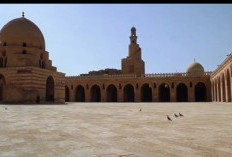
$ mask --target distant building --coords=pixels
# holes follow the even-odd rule
[[[3,103],[62,103],[70,101],[75,102],[193,102],[216,101],[231,102],[232,96],[232,87],[231,83],[232,71],[232,54],[228,55],[225,61],[213,72],[206,72],[201,64],[196,62],[192,63],[187,69],[186,73],[172,73],[150,74],[145,74],[145,64],[141,57],[142,52],[137,41],[136,29],[132,26],[131,31],[129,49],[129,56],[121,60],[122,64],[121,70],[117,69],[107,69],[96,71],[91,71],[87,74],[82,74],[78,76],[65,76],[65,73],[57,72],[56,67],[52,67],[52,62],[49,58],[49,54],[45,49],[45,41],[43,35],[38,27],[32,22],[24,17],[15,19],[9,22],[1,29],[0,36],[0,101]]]

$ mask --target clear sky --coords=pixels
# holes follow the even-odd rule
[[[121,69],[121,59],[128,57],[128,50],[130,31],[131,27],[135,26],[137,30],[138,42],[142,50],[142,58],[145,63],[145,73],[154,73],[185,72],[189,65],[194,62],[194,58],[204,67],[205,71],[212,71],[216,69],[218,65],[222,63],[226,57],[232,50],[232,4],[0,4],[0,28],[2,28],[5,24],[11,20],[22,16],[22,11],[25,11],[25,17],[34,22],[40,29],[45,37],[46,49],[49,53],[49,57],[52,61],[53,66],[57,67],[58,71],[66,73],[66,75],[78,75],[83,73],[87,73],[92,70],[98,70],[108,68],[112,68]]]

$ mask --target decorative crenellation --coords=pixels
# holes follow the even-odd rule
[[[96,75],[80,76],[66,76],[66,79],[91,79],[108,78],[135,78],[137,77],[136,74],[122,74],[118,75]],[[146,78],[157,77],[155,78],[160,77],[179,77],[177,76],[182,77],[189,77],[187,73],[155,73],[153,74],[145,74],[140,77],[142,78]],[[212,72],[205,72],[203,76],[210,76]]]

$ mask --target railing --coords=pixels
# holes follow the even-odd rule
[[[136,74],[124,74],[114,75],[110,75],[104,74],[106,75],[93,75],[79,76],[81,75],[77,76],[68,76],[65,78],[72,79],[74,78],[79,79],[92,79],[107,78],[136,78]]]
[[[145,74],[144,77],[186,77],[189,75],[186,73],[156,73],[152,74]],[[212,72],[206,72],[205,71],[204,76],[208,76],[211,75]]]
[[[89,75],[81,76],[83,75],[75,76],[68,76],[65,78],[70,79],[99,79],[116,78],[135,78],[137,77],[136,74],[124,74],[114,75],[110,75],[104,74],[106,75]],[[145,74],[140,77],[141,78],[145,77],[146,78],[151,78],[168,77],[188,77],[188,74],[186,73],[155,73],[153,74]],[[204,76],[209,76],[213,73],[211,72],[206,72],[205,71]]]

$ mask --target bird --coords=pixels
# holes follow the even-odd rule
[[[5,110],[7,110],[7,107],[5,107]]]
[[[180,117],[178,115],[174,114],[175,117]]]
[[[139,111],[142,111],[141,107]]]
[[[173,121],[172,120],[167,114],[167,118],[169,121]]]
[[[179,115],[179,116],[183,116],[180,112]]]

